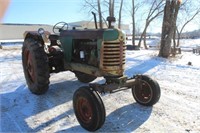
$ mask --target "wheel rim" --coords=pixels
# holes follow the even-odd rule
[[[86,123],[90,123],[92,119],[93,115],[92,109],[91,105],[87,99],[83,97],[80,97],[77,102],[77,105],[80,118],[82,122]]]
[[[25,49],[24,53],[25,59],[25,68],[28,74],[28,76],[31,82],[34,83],[35,81],[34,67],[31,53],[30,52],[28,49]]]
[[[152,97],[152,89],[149,83],[145,81],[142,80],[138,86],[134,88],[134,94],[137,100],[141,102],[142,103],[149,103],[147,102],[151,101]]]

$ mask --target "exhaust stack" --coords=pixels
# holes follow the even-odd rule
[[[94,17],[95,24],[95,28],[98,29],[97,24],[96,15],[93,11],[92,13]]]

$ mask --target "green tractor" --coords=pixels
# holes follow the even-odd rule
[[[78,80],[84,83],[88,83],[94,80],[98,77],[105,77],[105,84],[91,83],[87,86],[81,87],[75,91],[73,98],[73,108],[78,121],[83,128],[89,131],[96,131],[104,124],[106,115],[105,108],[100,94],[108,92],[111,93],[127,89],[132,89],[132,94],[135,100],[140,104],[147,106],[151,106],[158,102],[160,95],[160,89],[159,84],[148,76],[144,75],[134,75],[130,78],[124,75],[125,63],[125,55],[126,49],[125,40],[125,36],[122,31],[113,27],[112,24],[115,18],[111,17],[107,18],[109,26],[107,29],[97,29],[97,25],[95,20],[96,29],[78,29],[74,27],[70,29],[68,24],[64,22],[57,23],[53,28],[54,34],[51,34],[41,28],[37,31],[27,31],[24,35],[24,41],[22,49],[22,61],[24,73],[29,90],[36,95],[44,94],[49,89],[49,83],[50,73],[56,73],[64,71],[70,71],[74,73]]]

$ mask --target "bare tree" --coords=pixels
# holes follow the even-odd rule
[[[159,56],[166,58],[169,57],[170,53],[171,46],[171,42],[174,32],[175,27],[176,29],[176,23],[177,17],[181,2],[181,0],[166,0],[166,4],[165,5],[163,21],[162,28],[161,45],[159,53]]]
[[[144,2],[142,1],[133,0],[131,1],[132,3],[129,10],[132,20],[132,24],[131,22],[132,26],[132,45],[135,46],[135,39],[136,33],[139,33],[140,29],[139,23],[141,23],[141,21],[137,24],[136,24],[135,20],[136,22],[135,15],[136,13],[140,8],[141,7],[144,5]],[[137,25],[137,27],[135,26]]]
[[[109,15],[110,17],[114,17],[114,10],[115,0],[109,0]]]
[[[121,29],[121,17],[123,5],[123,0],[121,0],[119,12],[118,24],[118,28]]]
[[[97,0],[98,7],[99,21],[99,26],[102,30],[103,26],[102,17],[101,7],[100,2],[101,4],[101,0]]]
[[[106,12],[108,12],[109,16],[114,17],[115,5],[115,0],[102,0],[104,1],[100,0],[84,0],[84,8],[88,10],[90,12],[94,10],[94,11],[98,12],[99,20],[99,27],[102,28],[103,26],[103,20],[107,25],[106,20],[105,18],[108,16],[104,17],[103,18],[103,14]],[[121,1],[121,5],[119,13],[120,19],[119,17],[120,24],[121,26],[121,16],[122,12],[123,0]],[[101,5],[102,5],[106,6],[102,8]],[[101,10],[104,9],[104,11]],[[106,10],[107,9],[109,10]]]
[[[145,26],[140,38],[138,45],[140,48],[141,44],[141,42],[143,38],[144,42],[145,49],[147,49],[146,40],[146,35],[147,29],[151,22],[155,19],[160,15],[162,14],[163,10],[164,2],[163,4],[164,0],[161,0],[157,1],[159,0],[155,0],[153,1],[148,14],[146,19]]]
[[[187,0],[182,4],[181,9],[182,7],[181,11],[182,11],[181,13],[182,15],[180,19],[181,19],[181,20],[178,25],[180,26],[177,26],[177,45],[175,46],[179,47],[180,45],[180,38],[183,31],[187,24],[188,25],[192,20],[193,22],[194,18],[198,16],[200,12],[200,7],[199,5],[200,3],[194,3],[197,4],[196,7],[196,9],[193,5],[192,7],[191,4],[192,1]]]
[[[135,13],[137,8],[136,8],[135,4],[135,0],[132,0],[132,7],[131,11],[132,21],[132,45],[135,46],[135,34],[136,36],[135,32],[136,28],[135,30]]]
[[[85,0],[84,3],[85,3],[83,7],[88,10],[89,14],[90,13],[94,10],[94,11],[98,12],[99,20],[99,27],[102,28],[103,27],[102,16],[101,5],[100,4],[101,0],[97,0],[95,3],[93,0]]]

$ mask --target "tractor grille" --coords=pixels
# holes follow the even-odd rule
[[[110,70],[119,71],[123,69],[124,69],[125,61],[125,53],[126,47],[124,43],[125,42],[104,42],[102,56],[102,66],[104,70]]]

